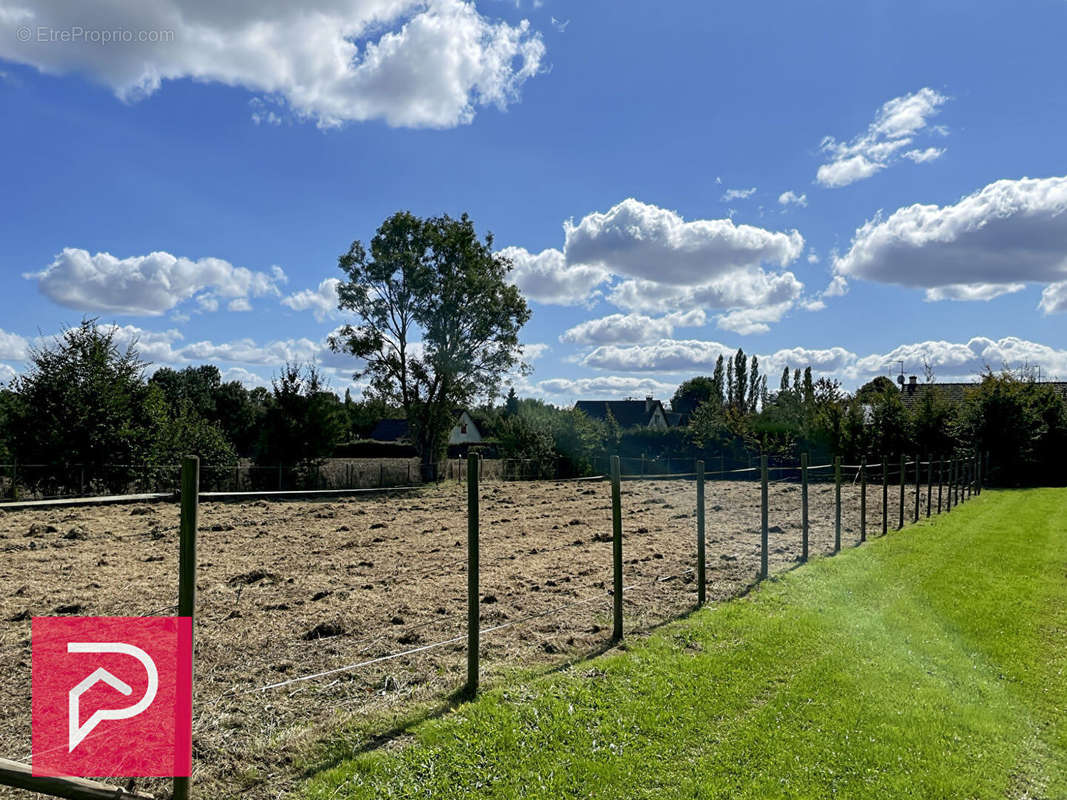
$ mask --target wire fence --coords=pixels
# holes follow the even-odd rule
[[[686,472],[641,475],[620,458],[604,475],[576,481],[481,482],[488,463],[474,457],[456,469],[463,481],[324,502],[275,504],[218,502],[245,498],[201,486],[182,505],[199,505],[194,782],[210,793],[233,792],[235,780],[256,796],[277,796],[290,745],[311,725],[336,725],[351,715],[371,714],[477,687],[479,676],[505,681],[505,665],[550,665],[580,659],[628,636],[668,621],[707,601],[723,600],[749,590],[762,579],[941,511],[948,511],[982,486],[979,460],[880,459],[872,463],[762,464],[719,471],[694,462]],[[48,575],[63,575],[65,590],[44,579],[18,587],[0,602],[0,629],[17,636],[33,615],[64,613],[122,615],[172,613],[173,575],[190,580],[176,558],[179,542],[177,508],[167,505],[109,509],[73,513],[30,511],[0,515],[0,545],[12,569],[29,571],[46,547],[52,560]],[[15,709],[30,701],[25,655],[16,647],[0,651],[0,672],[14,679],[0,690],[0,707]],[[27,720],[12,715],[0,728],[4,751],[21,754],[29,733]],[[30,530],[51,518],[57,531],[27,536],[17,525]],[[68,540],[67,527],[87,531]]]

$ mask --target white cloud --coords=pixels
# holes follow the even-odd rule
[[[746,199],[752,196],[757,190],[756,186],[744,189],[727,189],[721,197],[722,201],[729,202],[738,199]]]
[[[808,206],[806,194],[798,194],[791,190],[788,190],[779,195],[778,199],[778,203],[785,206],[794,205],[804,207]]]
[[[547,343],[528,343],[522,345],[522,356],[525,361],[533,361],[541,358],[552,349]]]
[[[629,397],[643,398],[648,395],[664,399],[669,398],[677,387],[677,383],[664,382],[649,378],[610,376],[573,379],[567,378],[555,378],[540,381],[523,388],[527,391],[545,396],[551,401],[564,405],[572,405],[577,399],[623,399]]]
[[[528,299],[543,303],[569,306],[584,304],[592,298],[596,288],[610,279],[611,275],[608,270],[600,266],[568,265],[562,251],[552,248],[533,254],[520,247],[506,247],[498,253],[511,260],[515,266],[507,278],[523,292]]]
[[[448,127],[471,122],[478,107],[492,104],[502,108],[516,99],[523,84],[540,70],[545,51],[542,39],[524,20],[514,25],[488,19],[466,0],[308,0],[231,4],[184,0],[156,0],[131,6],[100,0],[71,3],[61,0],[15,0],[0,16],[0,57],[53,74],[83,72],[112,89],[123,101],[132,101],[159,91],[163,81],[185,79],[242,87],[275,101],[283,101],[297,117],[314,119],[323,127],[378,118],[393,126]],[[38,30],[130,31],[135,41],[106,44],[87,40],[59,43],[17,36],[19,25]],[[260,122],[272,122],[271,113],[255,109]]]
[[[616,285],[608,295],[608,300],[619,307],[630,310],[663,313],[678,309],[708,308],[713,309],[754,308],[797,300],[803,292],[803,285],[791,271],[773,275],[758,268],[739,271],[693,287],[680,287],[647,280],[626,280]]]
[[[1042,179],[999,180],[949,206],[915,205],[901,208],[885,219],[875,217],[857,230],[847,254],[833,258],[836,275],[928,289],[927,299],[987,300],[999,294],[1018,291],[1024,282],[1053,283],[1067,279],[1067,176]]]
[[[913,161],[915,163],[920,164],[935,160],[945,153],[945,148],[928,147],[924,149],[918,149],[910,150],[904,153],[903,157]]]
[[[278,284],[286,280],[281,268],[273,267],[270,274],[237,267],[219,258],[203,258],[195,261],[160,252],[120,259],[104,252],[92,255],[84,249],[66,248],[42,272],[24,274],[24,278],[36,280],[42,293],[61,305],[81,311],[98,311],[134,315],[158,316],[197,294],[200,306],[207,310],[216,310],[218,306],[216,295],[232,300],[278,294]]]
[[[19,335],[0,329],[0,360],[23,360],[28,357],[29,349],[29,345],[26,339]]]
[[[931,88],[923,88],[916,92],[889,100],[881,108],[866,132],[846,142],[841,142],[830,136],[824,137],[820,149],[831,158],[818,168],[816,182],[828,187],[841,187],[869,177],[898,160],[900,151],[913,143],[914,137],[927,127],[931,118],[949,98]],[[937,159],[945,150],[932,148],[907,150],[903,155],[916,163],[922,163]],[[938,132],[944,134],[945,128],[939,127]]]
[[[0,386],[5,386],[17,376],[17,371],[9,365],[0,363]]]
[[[237,381],[249,389],[259,386],[268,386],[270,382],[263,377],[251,371],[241,367],[232,367],[221,371],[221,377],[224,382],[228,382]]]
[[[706,316],[701,308],[685,312],[679,312],[656,318],[636,313],[624,314],[615,314],[581,323],[565,331],[559,338],[560,342],[590,345],[616,343],[649,342],[672,337],[675,327],[700,327],[706,323]]]
[[[958,284],[926,289],[924,298],[929,302],[935,302],[943,300],[968,301],[988,301],[1005,294],[1015,293],[1025,289],[1025,283],[1013,283],[1009,284]]]
[[[633,372],[659,372],[666,373],[713,369],[715,362],[719,355],[730,356],[736,349],[717,342],[696,340],[662,340],[652,344],[623,347],[614,345],[599,346],[581,360],[583,366],[599,369]]]
[[[1044,288],[1039,305],[1042,312],[1046,314],[1067,312],[1067,281],[1061,281],[1056,283],[1050,284]]]
[[[754,308],[736,310],[720,316],[717,320],[717,326],[721,329],[732,331],[742,335],[766,333],[771,329],[769,323],[777,323],[793,306],[792,300],[786,302]]]
[[[280,301],[284,305],[294,310],[301,311],[309,310],[313,312],[315,319],[320,322],[324,321],[327,317],[334,317],[339,316],[337,288],[341,282],[338,278],[326,278],[320,282],[316,289],[306,289],[287,296]]]
[[[770,263],[783,267],[795,260],[803,250],[804,240],[798,231],[774,232],[750,225],[736,225],[729,219],[685,221],[678,213],[629,198],[604,213],[591,213],[577,223],[565,222],[565,256],[568,264],[602,267],[620,275],[680,286],[700,285],[726,274]]]
[[[976,379],[986,369],[1018,368],[1026,365],[1038,367],[1049,377],[1067,378],[1067,351],[1014,337],[1006,337],[996,340],[985,337],[975,337],[965,342],[925,341],[899,345],[885,353],[873,353],[861,356],[843,347],[816,349],[798,347],[757,354],[764,374],[780,373],[786,365],[791,369],[812,367],[814,375],[835,377],[854,387],[878,375],[896,374],[901,360],[907,373],[921,374],[924,362],[932,366],[939,381],[967,381]],[[719,342],[696,340],[662,340],[656,343],[623,347],[607,345],[597,348],[580,362],[583,366],[618,373],[651,373],[682,376],[711,372],[719,355],[730,357],[737,349]]]

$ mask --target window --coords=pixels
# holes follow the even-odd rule
[[[461,434],[467,434],[467,427],[468,427],[466,423],[462,423],[460,427],[461,431]]]

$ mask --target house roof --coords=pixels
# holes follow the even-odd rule
[[[408,438],[409,431],[409,427],[407,419],[382,419],[375,426],[370,435],[370,439],[380,441],[397,441]]]
[[[575,408],[583,412],[592,419],[606,420],[609,409],[620,427],[625,428],[637,426],[647,426],[656,407],[667,417],[659,400],[653,400],[650,407],[646,405],[649,401],[643,400],[599,401],[579,401],[575,404]]]
[[[954,404],[961,404],[965,400],[967,390],[978,388],[980,382],[918,383],[913,384],[908,383],[901,387],[901,399],[906,408],[910,408],[920,402],[928,391],[937,390],[947,402]],[[1053,387],[1066,402],[1067,400],[1067,382],[1042,382],[1042,385]]]
[[[399,441],[409,438],[409,424],[407,418],[387,418],[379,421],[371,432],[370,439],[380,441]],[[469,413],[464,409],[457,409],[455,413],[455,424],[457,424],[464,413]],[[477,429],[477,424],[471,416],[471,421]]]

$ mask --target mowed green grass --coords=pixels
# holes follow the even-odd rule
[[[1067,798],[1067,490],[989,491],[954,511],[773,579],[745,598],[699,611],[618,652],[487,693],[446,716],[413,725],[412,744],[346,759],[313,777],[304,790],[308,798],[848,798],[1048,798]]]

